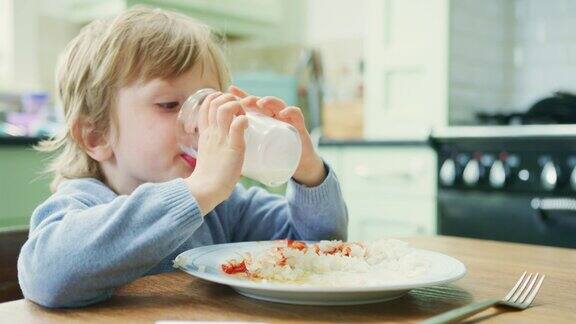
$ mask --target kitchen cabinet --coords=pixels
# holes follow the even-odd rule
[[[361,145],[325,146],[320,145],[319,150],[322,157],[332,165],[338,176],[349,213],[349,240],[372,240],[388,236],[400,236],[436,233],[436,216],[435,155],[432,149],[425,146],[365,146]]]
[[[143,4],[178,11],[186,14],[208,24],[220,32],[230,36],[251,37],[263,37],[271,34],[282,20],[282,5],[281,1],[275,0],[221,0],[217,1],[209,0],[128,0],[128,5],[139,4]]]
[[[45,8],[44,12],[79,23],[87,23],[95,19],[115,14],[133,5],[144,5],[177,11],[188,15],[208,24],[220,32],[233,36],[262,36],[272,32],[273,27],[277,26],[282,19],[282,2],[278,0],[221,0],[217,1],[205,0],[84,0],[80,1],[74,0],[58,0],[59,6],[50,5]]]
[[[331,166],[339,179],[350,217],[349,228],[349,240],[371,240],[387,236],[400,236],[420,234],[434,234],[436,230],[436,218],[435,155],[431,149],[423,145],[414,146],[360,145],[320,145],[319,150],[320,154]],[[4,170],[0,184],[0,205],[2,209],[0,216],[0,227],[19,226],[26,226],[34,208],[50,195],[49,188],[50,176],[40,174],[45,165],[46,156],[25,146],[11,145],[0,146],[0,168]],[[246,185],[256,185],[254,181],[243,179]],[[274,189],[281,194],[285,187],[279,187]]]
[[[572,66],[559,57],[571,50],[571,36],[551,37],[573,29],[573,19],[563,13],[572,11],[559,5],[555,6],[545,1],[503,1],[419,0],[366,0],[365,77],[364,138],[406,138],[427,136],[432,128],[453,125],[469,125],[479,123],[477,113],[483,111],[489,113],[511,112],[531,104],[536,100],[555,91],[571,86],[574,74]],[[551,76],[550,83],[541,81]],[[543,39],[534,42],[534,37]],[[553,55],[551,60],[546,54]]]
[[[48,156],[35,151],[29,147],[16,145],[0,145],[0,170],[2,170],[2,177],[0,181],[0,204],[1,208],[0,219],[0,227],[28,226],[30,217],[34,209],[44,200],[50,195],[49,184],[51,180],[51,176],[42,173],[44,167]]]
[[[366,138],[423,138],[428,135],[432,127],[445,126],[448,119],[448,73],[450,0],[367,0],[366,7],[367,32],[365,42],[366,63],[365,68],[365,97],[364,134]]]

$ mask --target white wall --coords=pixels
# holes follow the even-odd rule
[[[365,14],[364,12],[365,0],[308,0],[306,9],[307,19],[306,42],[310,44],[329,42],[335,40],[364,38],[365,28]]]
[[[516,8],[515,49],[514,94],[513,101],[515,107],[527,108],[537,100],[558,90],[567,90],[576,92],[576,1],[570,0],[557,0],[553,1],[539,0],[515,0]]]
[[[512,85],[511,81],[513,69],[511,56],[513,39],[512,19],[513,15],[513,2],[498,0],[451,0],[450,15],[449,93],[450,119],[450,124],[469,124],[474,122],[474,114],[478,111],[500,112],[509,109],[511,104]]]
[[[525,111],[536,101],[559,90],[576,92],[576,0],[517,0],[513,1],[491,0],[453,0],[451,4],[450,87],[450,124],[465,124],[478,123],[474,119],[474,111],[501,112]]]
[[[0,0],[0,86],[7,83],[12,79],[13,73],[12,63],[13,61],[13,18],[11,13],[13,12],[13,0]]]
[[[366,15],[365,10],[366,0],[310,0],[306,2],[306,27],[304,39],[305,46],[319,49],[323,65],[326,85],[325,101],[347,101],[352,100],[362,94],[357,91],[362,78],[360,67],[361,62],[364,61],[364,41],[366,37]]]
[[[38,19],[39,28],[41,29],[40,37],[37,41],[38,45],[37,59],[39,63],[38,72],[38,81],[42,88],[48,91],[53,91],[55,88],[55,70],[58,59],[64,50],[67,44],[79,33],[82,26],[81,24],[51,16],[41,15]]]
[[[9,91],[32,91],[37,90],[54,91],[54,72],[57,58],[66,45],[80,30],[80,24],[72,23],[65,20],[46,16],[39,0],[0,0],[0,88]]]
[[[13,67],[14,71],[13,78],[17,88],[30,90],[42,88],[39,79],[39,63],[38,56],[40,32],[40,28],[38,23],[39,9],[38,0],[19,0],[13,2],[13,13],[14,35],[13,44],[14,48]]]

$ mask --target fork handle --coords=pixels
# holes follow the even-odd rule
[[[434,324],[447,323],[464,319],[493,306],[500,301],[496,299],[487,300],[474,303],[449,311],[433,317],[421,322],[423,324]]]

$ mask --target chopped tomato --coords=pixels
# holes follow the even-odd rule
[[[314,252],[318,255],[320,255],[321,251],[319,246],[320,245],[316,244],[314,246]]]
[[[222,270],[226,273],[229,274],[243,273],[247,272],[247,270],[246,265],[244,261],[239,262],[231,261],[229,262],[221,265]]]
[[[287,246],[291,248],[301,250],[305,250],[307,247],[305,242],[292,240],[287,240]]]
[[[352,251],[351,247],[341,243],[337,245],[323,251],[320,252],[324,254],[325,255],[333,255],[339,253],[345,256],[350,256],[350,255]]]

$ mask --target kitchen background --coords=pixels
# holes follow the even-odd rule
[[[84,25],[96,18],[112,14],[135,4],[145,4],[179,11],[210,24],[227,39],[226,49],[235,83],[254,93],[280,96],[288,102],[302,106],[321,153],[338,173],[349,209],[351,240],[438,233],[438,175],[442,164],[429,137],[440,130],[463,126],[522,122],[512,118],[525,112],[536,102],[559,91],[576,91],[576,0],[483,0],[218,0],[102,0],[0,0],[0,219],[0,228],[26,227],[33,208],[48,195],[49,178],[40,174],[47,157],[30,149],[33,143],[57,130],[62,121],[54,96],[54,68],[59,53]],[[464,128],[453,129],[473,129],[482,136],[492,132],[492,128]],[[501,126],[514,131],[516,126]]]

